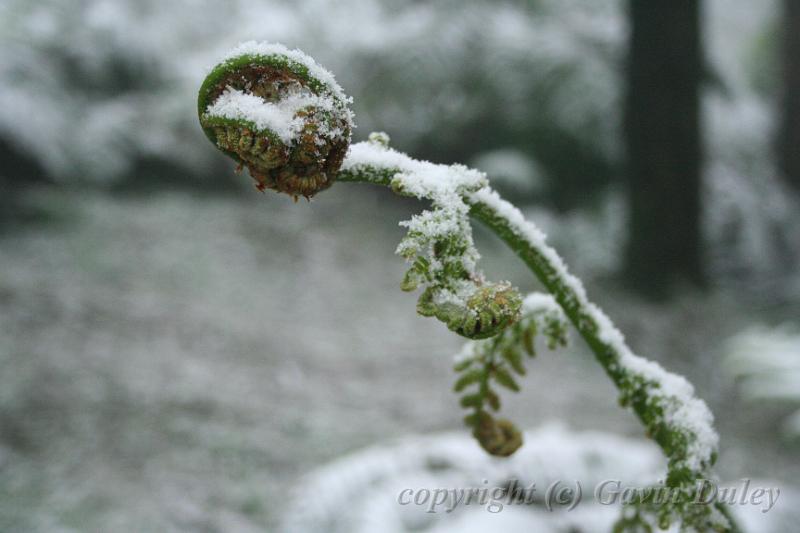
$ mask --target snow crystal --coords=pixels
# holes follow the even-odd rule
[[[459,280],[453,283],[454,286],[448,289],[443,289],[435,292],[433,298],[435,304],[440,306],[449,304],[464,308],[473,316],[477,316],[477,311],[467,308],[467,303],[469,299],[473,294],[475,290],[475,284],[469,280]]]
[[[467,206],[454,206],[453,211],[425,211],[419,214],[412,216],[411,220],[400,222],[400,226],[408,228],[412,232],[418,232],[431,239],[443,238],[456,233],[463,231],[463,226],[457,215],[467,215]]]

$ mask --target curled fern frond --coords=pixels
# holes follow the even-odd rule
[[[455,393],[464,393],[460,402],[462,407],[474,410],[465,419],[465,424],[473,429],[473,435],[484,450],[495,456],[510,456],[522,445],[522,434],[510,420],[494,418],[489,411],[499,411],[501,404],[495,385],[518,393],[521,388],[516,377],[526,375],[524,363],[525,356],[531,357],[535,355],[535,339],[537,335],[543,336],[545,344],[551,348],[566,345],[567,318],[550,295],[534,293],[527,296],[521,304],[521,317],[514,323],[492,338],[467,343],[458,356],[454,370],[460,375],[454,386]]]
[[[467,286],[468,294],[461,296],[442,288],[430,287],[423,292],[418,301],[417,310],[422,316],[433,316],[445,323],[450,330],[462,336],[472,339],[486,339],[496,335],[515,322],[520,317],[521,299],[518,291],[507,282],[500,282],[481,285]]]
[[[401,288],[406,291],[412,291],[424,284],[425,289],[419,298],[417,308],[420,315],[435,317],[447,325],[450,330],[470,339],[484,339],[497,335],[519,318],[521,298],[517,290],[507,282],[488,283],[476,266],[479,256],[473,242],[468,207],[456,195],[444,195],[434,198],[432,208],[414,216],[411,220],[400,223],[410,230],[398,247],[397,252],[412,264],[402,280]],[[397,186],[402,188],[402,181],[398,180]]]
[[[521,436],[512,423],[489,414],[499,410],[501,401],[495,387],[518,390],[517,378],[525,373],[524,355],[534,356],[536,335],[542,335],[550,349],[566,343],[566,318],[572,323],[620,393],[621,403],[630,407],[669,460],[666,486],[682,491],[680,500],[660,507],[638,506],[633,517],[626,515],[616,531],[642,531],[642,524],[665,527],[678,522],[683,530],[739,532],[725,505],[692,506],[696,481],[710,478],[719,439],[713,428],[713,415],[688,381],[635,354],[613,322],[589,299],[580,280],[571,274],[559,254],[547,243],[545,235],[516,208],[492,190],[484,173],[461,165],[440,165],[414,159],[390,148],[386,134],[372,134],[369,141],[348,146],[353,125],[348,101],[331,75],[302,53],[277,45],[246,43],[232,52],[205,80],[198,99],[200,121],[208,137],[225,153],[247,167],[260,188],[308,197],[330,186],[334,180],[390,186],[395,193],[431,201],[431,208],[403,223],[409,231],[396,251],[412,264],[401,285],[405,291],[422,290],[417,309],[422,315],[439,317],[451,330],[472,339],[456,366],[461,405],[473,411],[465,419],[483,448],[496,455],[508,455],[521,445]],[[488,284],[476,266],[479,256],[472,241],[470,217],[479,221],[506,243],[522,260],[550,294],[527,297],[519,308],[519,295],[508,283]]]
[[[467,317],[458,330],[461,335],[475,339],[485,339],[496,335],[518,320],[522,303],[519,292],[507,282],[487,284],[477,288],[467,301]]]
[[[201,124],[207,136],[220,150],[247,168],[260,190],[271,189],[297,197],[303,196],[308,198],[332,185],[348,150],[353,125],[347,99],[331,75],[299,51],[291,51],[279,45],[246,43],[235,50],[206,77],[198,95],[198,111]]]
[[[479,420],[473,432],[473,434],[483,449],[490,454],[499,457],[506,457],[511,455],[521,447],[523,442],[521,433],[517,427],[508,419],[495,419],[489,413],[481,412]]]

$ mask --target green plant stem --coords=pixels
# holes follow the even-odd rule
[[[618,388],[624,386],[625,373],[620,366],[614,364],[619,356],[614,347],[603,341],[598,336],[599,327],[586,306],[571,287],[559,276],[556,268],[545,255],[516,233],[507,220],[498,214],[490,205],[479,202],[471,202],[470,215],[486,226],[512,249],[523,261],[548,292],[552,294],[576,329],[592,351],[598,361]],[[340,172],[337,181],[373,184],[390,186],[392,177],[399,173],[399,169],[380,169],[370,168],[368,172],[348,171]],[[633,405],[634,409],[645,424],[646,407],[640,402]]]
[[[570,321],[587,344],[600,364],[617,387],[622,388],[627,386],[624,368],[615,363],[620,359],[614,346],[598,338],[599,326],[588,306],[575,292],[572,286],[560,277],[557,269],[543,253],[517,234],[506,219],[498,215],[493,208],[483,203],[478,202],[471,205],[470,215],[486,226],[518,255],[548,292],[556,299]],[[648,408],[644,401],[633,401],[632,407],[644,424],[649,424]],[[668,432],[659,432],[654,436],[657,442],[659,435],[664,435]],[[663,447],[669,444],[659,442]]]
[[[596,319],[599,309],[584,296],[577,293],[574,285],[563,276],[553,259],[558,257],[551,247],[545,250],[535,247],[530,241],[519,234],[508,219],[500,214],[494,207],[472,196],[466,196],[466,200],[470,206],[470,215],[483,224],[502,240],[518,255],[548,292],[552,294],[570,321],[593,353],[596,359],[619,390],[624,391],[632,386],[629,374],[620,362],[621,355],[618,348],[600,337],[601,328]],[[648,435],[656,441],[672,464],[676,461],[675,454],[674,434],[666,421],[653,414],[653,408],[646,393],[631,395],[630,405],[637,416],[648,430]],[[392,178],[402,170],[394,168],[378,168],[370,166],[355,166],[338,174],[337,181],[391,186]],[[713,504],[730,522],[729,533],[742,533],[726,506],[720,503]],[[678,486],[680,482],[668,480],[668,484]]]
[[[480,202],[471,203],[470,215],[486,226],[516,253],[545,288],[551,293],[562,308],[568,318],[594,354],[597,360],[619,390],[626,386],[626,374],[616,362],[619,358],[615,348],[598,337],[599,326],[587,304],[581,300],[570,285],[557,275],[558,271],[546,256],[517,234],[506,219],[499,215],[492,207]],[[647,426],[652,423],[645,395],[632,401],[632,408],[640,420]],[[714,506],[727,518],[731,526],[728,533],[743,533],[725,504],[715,502]],[[664,430],[651,435],[669,457],[671,443],[668,440],[669,430]]]
[[[490,206],[481,202],[471,202],[470,215],[486,226],[518,255],[548,292],[552,294],[578,332],[588,345],[601,365],[617,387],[624,386],[624,372],[619,365],[613,364],[619,359],[614,347],[603,341],[598,336],[599,327],[587,308],[572,288],[559,276],[556,268],[541,251],[531,246],[529,242],[518,235],[506,219],[501,216]],[[367,183],[386,186],[390,186],[392,177],[399,173],[400,169],[378,169],[370,168],[368,172],[346,171],[340,173],[336,180],[344,182]],[[641,419],[645,414],[645,406],[634,404],[634,409]]]
[[[468,338],[486,338],[498,333],[519,315],[520,298],[515,288],[499,298],[506,285],[495,284],[475,290],[483,275],[473,271],[476,257],[468,215],[486,225],[521,258],[562,309],[618,389],[621,404],[631,408],[668,459],[666,485],[677,491],[678,499],[657,509],[658,523],[665,527],[679,516],[685,529],[710,529],[738,532],[736,524],[726,524],[719,514],[731,518],[724,506],[698,507],[691,502],[699,490],[695,482],[709,478],[716,455],[718,437],[713,428],[713,415],[684,378],[667,372],[657,364],[634,355],[608,317],[589,300],[580,281],[569,272],[560,256],[547,243],[544,235],[515,208],[492,191],[484,173],[459,165],[444,166],[415,160],[390,148],[387,134],[371,133],[369,142],[350,145],[346,160],[340,160],[349,142],[352,119],[345,96],[330,74],[304,54],[277,45],[246,43],[208,75],[198,97],[198,112],[209,138],[227,154],[246,164],[260,187],[308,197],[330,185],[335,167],[343,169],[337,174],[338,181],[363,182],[393,187],[396,193],[432,201],[433,208],[408,222],[409,234],[403,241],[401,254],[408,259],[418,255],[420,248],[431,249],[423,254],[436,255],[437,246],[452,247],[451,253],[441,252],[453,261],[436,261],[436,270],[418,267],[404,282],[404,290],[413,290],[419,283],[418,274],[435,275],[436,284],[446,280],[455,286],[427,286],[417,305],[421,315],[435,316],[454,331]],[[341,115],[341,124],[332,129],[319,124],[308,125],[314,131],[326,134],[306,142],[306,135],[295,138],[290,150],[251,162],[254,123],[238,115],[224,125],[226,142],[217,142],[216,124],[207,104],[225,88],[223,81],[253,66],[277,70],[311,89]],[[270,128],[264,128],[258,150],[275,141]],[[260,90],[281,92],[278,82],[266,80]],[[494,370],[494,377],[514,389],[513,380]],[[442,234],[448,238],[435,241]]]

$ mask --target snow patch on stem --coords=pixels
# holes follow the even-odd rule
[[[424,316],[434,316],[444,322],[452,331],[469,338],[487,338],[496,335],[518,319],[521,302],[518,292],[507,282],[487,283],[482,272],[477,267],[479,254],[474,245],[469,217],[470,209],[464,198],[470,192],[487,186],[488,182],[484,173],[459,165],[441,165],[413,159],[388,147],[388,135],[374,133],[369,142],[352,145],[342,168],[344,173],[372,175],[378,181],[387,182],[397,193],[432,201],[432,207],[400,224],[409,230],[396,252],[412,264],[403,280],[401,287],[408,292],[424,287],[417,306],[418,312]]]
[[[352,145],[341,170],[353,172],[365,169],[381,169],[391,172],[392,176],[390,180],[393,187],[401,193],[418,198],[431,200],[443,204],[463,204],[462,195],[488,186],[488,180],[485,173],[460,165],[443,165],[414,159],[403,153],[388,147],[379,142],[363,142]]]
[[[580,319],[590,321],[584,327],[594,328],[596,337],[606,346],[612,372],[619,370],[631,385],[645,388],[653,407],[661,409],[660,421],[669,428],[681,433],[686,439],[686,450],[673,466],[687,468],[693,472],[703,472],[711,465],[718,446],[718,435],[713,428],[713,416],[705,402],[695,397],[693,386],[684,378],[666,371],[657,363],[635,355],[627,345],[623,335],[606,314],[590,301],[580,280],[570,273],[560,256],[547,244],[545,235],[532,223],[526,220],[520,211],[489,188],[484,188],[471,194],[470,201],[474,204],[480,203],[492,209],[496,215],[506,221],[513,232],[541,256],[552,270],[548,277],[566,306],[575,309]],[[633,391],[622,391],[623,396]]]

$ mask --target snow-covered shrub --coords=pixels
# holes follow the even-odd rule
[[[187,0],[82,0],[77,2],[9,0],[0,5],[0,138],[35,157],[53,178],[107,182],[126,176],[140,159],[159,159],[191,170],[194,177],[205,177],[212,155],[197,148],[200,134],[193,122],[193,109],[181,96],[196,86],[208,66],[207,59],[252,36],[300,45],[342,74],[349,93],[356,97],[355,110],[366,130],[396,130],[395,142],[405,148],[465,160],[461,145],[485,150],[512,146],[542,161],[545,172],[561,171],[563,148],[580,145],[588,160],[604,162],[613,157],[614,117],[605,113],[617,94],[608,41],[619,41],[621,19],[613,3],[600,5],[582,0],[523,3],[481,0],[465,3],[451,0],[433,3],[362,0],[285,2],[281,0],[212,2]],[[573,179],[596,180],[597,173],[570,172]],[[531,143],[528,136],[545,133],[552,143]]]
[[[531,162],[540,179],[535,196],[558,208],[555,218],[576,201],[606,202],[600,188],[619,177],[621,97],[620,69],[625,47],[625,2],[592,2],[587,0],[398,2],[385,0],[228,1],[84,0],[75,2],[8,0],[0,5],[0,140],[31,156],[55,179],[112,182],[141,171],[137,164],[152,160],[191,170],[185,174],[199,181],[213,179],[215,155],[197,149],[200,133],[193,121],[193,108],[182,96],[203,78],[208,58],[252,37],[290,43],[309,51],[337,72],[355,100],[354,108],[363,132],[390,131],[396,146],[424,157],[446,161],[468,161],[484,171],[495,170],[497,160],[475,160],[475,152],[515,153]],[[797,206],[783,190],[772,163],[773,102],[767,89],[774,69],[762,69],[773,45],[763,36],[773,27],[776,2],[710,1],[706,7],[706,43],[714,81],[704,90],[707,151],[706,232],[715,280],[773,280],[786,275],[800,260]],[[503,191],[525,198],[528,190],[514,186]],[[521,170],[517,156],[514,173]]]
[[[713,71],[714,82],[708,84],[704,98],[704,115],[708,161],[706,172],[705,220],[715,278],[752,288],[754,279],[758,281],[757,290],[770,289],[771,296],[800,262],[800,211],[797,199],[783,184],[774,163],[775,114],[777,94],[765,91],[764,86],[778,87],[775,64],[778,56],[777,46],[765,52],[765,33],[773,33],[778,2],[743,2],[735,6],[723,0],[712,0],[707,7],[707,44],[710,67]]]
[[[740,381],[741,392],[745,399],[752,401],[782,402],[790,405],[800,403],[800,331],[796,326],[785,325],[777,328],[758,326],[746,330],[729,339],[725,364],[729,373]],[[797,411],[786,420],[783,429],[786,434],[795,437],[800,436],[800,411]]]
[[[519,390],[515,375],[525,374],[524,354],[535,355],[534,339],[541,335],[551,349],[565,343],[568,323],[580,333],[619,392],[619,403],[632,409],[668,459],[664,483],[679,495],[666,503],[642,500],[616,524],[615,531],[630,531],[681,524],[682,529],[733,531],[737,529],[723,504],[695,506],[692,501],[703,491],[696,483],[709,478],[717,455],[718,437],[712,426],[714,417],[688,381],[631,352],[622,335],[603,311],[589,300],[581,281],[569,272],[561,257],[547,244],[545,235],[513,206],[492,190],[484,173],[461,165],[440,165],[414,159],[389,147],[389,137],[382,133],[372,133],[368,141],[351,145],[343,162],[332,148],[340,142],[349,143],[350,115],[342,108],[348,101],[333,76],[302,52],[271,44],[247,42],[229,54],[208,75],[198,95],[198,115],[208,138],[223,152],[247,168],[259,187],[308,198],[336,181],[368,183],[390,187],[395,193],[431,202],[430,207],[403,224],[409,231],[396,250],[411,265],[400,286],[404,291],[422,290],[416,307],[420,315],[439,318],[452,331],[471,340],[456,360],[456,392],[462,393],[461,406],[473,410],[464,420],[481,446],[491,455],[507,457],[522,446],[522,434],[510,420],[494,418],[501,405],[496,386]],[[516,252],[547,291],[524,298],[507,282],[489,282],[478,267],[479,254],[474,245],[470,217],[478,219]]]
[[[531,161],[542,179],[537,194],[561,210],[576,200],[595,200],[600,187],[619,176],[620,69],[625,47],[625,2],[594,2],[586,0],[400,2],[385,0],[228,1],[84,0],[66,3],[58,0],[10,0],[0,3],[0,140],[33,157],[54,179],[111,182],[134,174],[140,161],[154,160],[191,170],[187,175],[199,181],[212,179],[214,155],[197,149],[200,133],[193,121],[193,107],[181,96],[195,87],[208,67],[207,58],[251,37],[291,43],[309,51],[340,74],[364,131],[391,131],[396,146],[432,159],[468,161],[484,171],[494,170],[473,159],[476,152],[512,151]],[[712,0],[706,4],[706,43],[714,81],[704,90],[707,149],[706,232],[716,280],[775,279],[798,263],[797,206],[782,189],[771,161],[773,102],[765,88],[774,69],[762,69],[773,45],[763,37],[773,26],[776,1]]]

